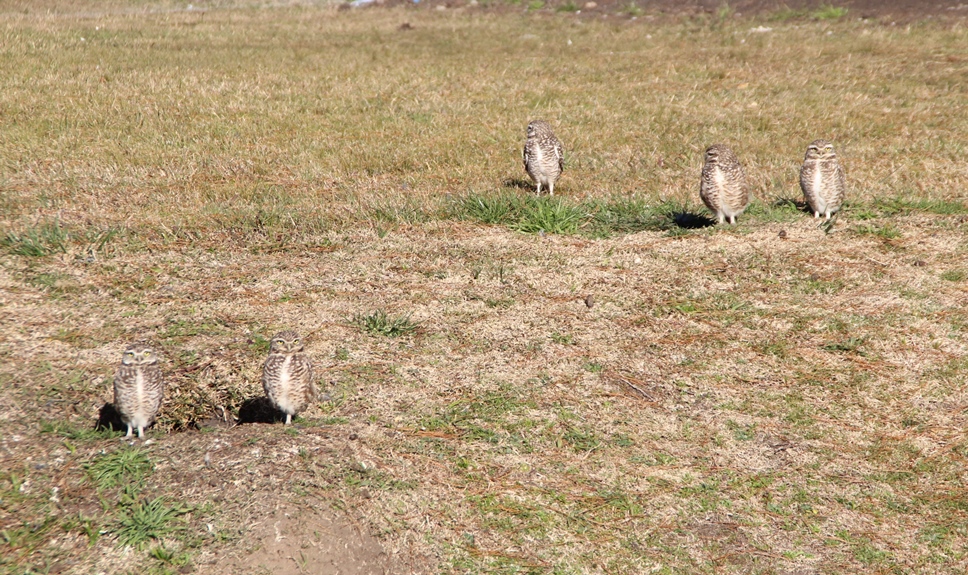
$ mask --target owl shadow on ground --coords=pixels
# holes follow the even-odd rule
[[[716,220],[707,216],[692,212],[683,211],[670,214],[672,221],[678,228],[685,229],[699,229],[714,226],[717,224]]]
[[[268,398],[264,396],[250,398],[243,401],[239,409],[238,424],[256,423],[274,423],[285,420],[285,414],[273,406]]]
[[[521,178],[508,178],[502,181],[502,186],[508,188],[515,188],[529,190],[533,190],[536,186],[531,182]]]
[[[105,403],[99,411],[99,417],[95,427],[96,431],[108,430],[109,431],[126,431],[128,426],[122,421],[120,413],[118,412],[113,403]]]

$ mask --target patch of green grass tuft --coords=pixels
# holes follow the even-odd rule
[[[368,314],[360,313],[355,314],[350,321],[351,324],[355,325],[365,332],[375,335],[380,335],[388,337],[397,337],[410,334],[416,332],[419,325],[411,320],[409,315],[397,317],[392,317],[382,310],[377,310]]]
[[[962,269],[954,269],[945,271],[941,274],[941,278],[947,281],[956,282],[960,282],[965,280],[968,276],[968,272]]]
[[[566,12],[570,13],[577,12],[580,8],[577,3],[572,0],[568,0],[557,7],[555,11],[562,12]]]
[[[871,235],[879,237],[886,240],[896,239],[901,237],[901,232],[892,224],[888,223],[883,226],[866,225],[857,227],[855,231],[860,235]]]
[[[561,438],[576,451],[581,452],[591,451],[596,449],[603,444],[593,429],[569,426]]]
[[[175,520],[180,516],[190,512],[192,508],[181,505],[168,505],[164,497],[159,497],[151,501],[143,501],[135,504],[123,511],[116,527],[113,531],[117,538],[120,545],[134,547],[140,550],[152,539],[159,539],[184,529],[185,525],[178,525]]]
[[[565,200],[548,197],[541,197],[529,202],[519,220],[511,225],[512,229],[528,233],[573,234],[577,232],[586,214],[580,207],[569,204]]]
[[[155,468],[145,453],[139,448],[123,448],[116,451],[97,456],[94,460],[84,466],[90,479],[94,482],[99,489],[106,489],[118,486],[132,484],[140,484]]]
[[[83,441],[104,439],[112,437],[117,434],[113,430],[107,429],[83,428],[76,427],[61,421],[42,421],[40,424],[40,434],[51,434],[68,439],[75,440],[85,440]]]
[[[30,228],[20,233],[8,232],[0,241],[0,246],[4,247],[11,254],[32,257],[41,257],[56,253],[66,252],[67,245],[70,239],[70,234],[57,222],[42,224],[36,227]]]
[[[471,220],[490,225],[506,225],[516,220],[523,209],[525,198],[519,194],[505,192],[497,194],[473,194],[460,198],[451,209],[451,214],[459,219]]]
[[[847,13],[849,9],[842,7],[838,7],[831,5],[822,5],[821,7],[810,14],[814,19],[821,20],[835,20],[844,17]]]
[[[859,347],[866,341],[866,338],[860,337],[851,337],[847,339],[839,342],[822,345],[822,347],[825,351],[838,352],[858,352]]]

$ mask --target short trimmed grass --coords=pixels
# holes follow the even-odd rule
[[[4,12],[0,48],[0,407],[0,434],[9,453],[0,469],[0,572],[172,572],[242,544],[245,519],[260,512],[222,494],[327,501],[395,549],[437,561],[429,571],[451,573],[604,573],[963,572],[968,562],[964,485],[966,376],[964,137],[963,26],[923,25],[900,29],[855,21],[836,7],[770,20],[771,32],[753,32],[724,5],[715,17],[666,21],[585,18],[572,3],[555,10],[520,2],[516,11],[336,10],[310,6],[67,16]],[[271,331],[286,326],[305,334],[326,400],[303,413],[296,426],[226,425],[262,396],[259,375]],[[153,337],[163,355],[167,396],[150,444],[130,448],[93,424],[112,399],[110,381],[125,342]],[[736,226],[715,226],[697,198],[701,150],[716,141],[737,150],[753,185],[753,201]],[[803,211],[796,175],[806,143],[819,136],[833,141],[848,173],[849,201],[832,226]],[[567,166],[553,196],[536,197],[519,160],[527,121],[548,119],[566,146]]]

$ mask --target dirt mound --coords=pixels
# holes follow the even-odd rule
[[[248,526],[244,545],[229,557],[221,556],[208,565],[199,565],[198,574],[220,574],[224,573],[249,574],[297,575],[312,573],[316,575],[381,575],[392,572],[388,566],[390,562],[380,543],[360,526],[349,524],[345,518],[335,518],[329,513],[310,505],[296,505],[280,501],[272,509],[260,510],[261,516]]]

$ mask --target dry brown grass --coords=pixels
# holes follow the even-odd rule
[[[0,546],[4,573],[174,572],[188,565],[214,573],[218,553],[246,554],[246,525],[271,509],[321,503],[382,540],[394,572],[499,573],[957,573],[968,567],[968,495],[965,491],[966,344],[965,139],[964,27],[887,28],[848,22],[789,22],[756,34],[749,22],[606,23],[559,16],[285,8],[86,16],[3,15],[0,31],[0,226]],[[95,486],[83,466],[119,448],[116,437],[89,431],[111,395],[110,379],[125,341],[148,336],[164,351],[169,387],[164,411],[145,452],[155,467],[129,491]],[[538,235],[478,224],[461,199],[521,196],[520,147],[528,118],[550,118],[569,152],[561,205],[583,214],[577,234]],[[305,414],[300,427],[225,424],[261,392],[258,377],[267,335],[285,326],[307,333],[329,400]],[[589,213],[605,204],[627,217],[695,210],[700,151],[713,140],[733,143],[756,185],[757,202],[736,228],[681,229],[671,219],[634,235]],[[779,199],[799,198],[795,174],[805,143],[821,135],[834,141],[848,169],[851,202],[830,233]],[[114,529],[131,496],[182,503],[193,509],[153,554],[117,549]],[[379,310],[415,322],[415,333],[389,338],[360,329],[352,318]]]

